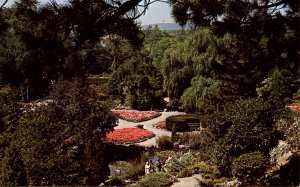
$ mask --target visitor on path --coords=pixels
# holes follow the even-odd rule
[[[159,160],[156,160],[155,165],[155,170],[156,172],[160,172],[161,170],[161,164]]]
[[[150,162],[146,162],[145,167],[145,175],[149,174],[150,172],[151,167],[149,163]]]

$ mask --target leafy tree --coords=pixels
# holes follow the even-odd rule
[[[108,89],[109,93],[121,96],[121,99],[133,108],[138,109],[147,109],[162,108],[164,104],[162,97],[162,78],[159,71],[152,65],[151,59],[148,54],[143,51],[138,51],[130,50],[131,57],[125,58],[123,64],[120,64],[118,68],[112,73],[109,83]]]
[[[215,36],[210,29],[206,28],[207,29],[198,29],[188,33],[186,38],[172,46],[165,52],[163,61],[164,89],[168,92],[168,96],[173,100],[182,98],[182,102],[186,97],[182,95],[186,89],[193,90],[197,90],[197,86],[196,81],[197,77],[202,77],[216,83],[210,83],[212,84],[219,85],[220,89],[219,94],[223,95],[222,100],[232,99],[238,96],[250,96],[255,94],[256,83],[260,80],[261,72],[257,70],[257,66],[250,67],[250,64],[242,68],[243,64],[235,64],[235,56],[236,50],[233,48],[237,41],[236,36],[229,34],[222,36]],[[185,107],[200,111],[200,107],[189,106],[185,102]],[[196,92],[190,92],[190,97],[197,98]],[[211,98],[205,101],[214,102]],[[179,55],[178,51],[182,51]],[[247,78],[252,77],[251,80]]]
[[[286,97],[291,98],[292,96],[293,91],[292,86],[292,75],[289,71],[285,70],[277,70],[277,68],[269,78],[265,80],[265,84],[262,88],[257,88],[258,96],[265,98],[276,107],[284,106],[286,101],[285,100]]]
[[[188,111],[202,111],[206,112],[208,111],[213,112],[214,108],[218,108],[218,105],[222,103],[222,101],[220,83],[216,82],[211,79],[210,78],[206,79],[203,77],[194,77],[191,82],[191,86],[185,90],[182,96],[181,97],[181,101],[184,108]]]
[[[190,42],[176,50],[181,51],[185,54],[178,57],[174,55],[169,58],[170,64],[176,65],[174,68],[178,70],[185,66],[191,67],[194,63],[195,74],[211,78],[215,80],[221,80],[228,87],[226,92],[230,95],[239,95],[249,97],[255,97],[256,93],[255,88],[276,69],[285,69],[291,72],[291,76],[295,78],[299,69],[299,57],[297,54],[299,47],[299,28],[296,23],[299,22],[299,7],[297,2],[285,0],[281,1],[274,0],[270,1],[217,1],[213,0],[209,1],[192,1],[170,0],[173,15],[176,21],[182,25],[191,24],[196,28],[202,27],[210,27],[212,30],[204,30],[193,33],[190,38]],[[290,97],[289,93],[284,97]],[[187,84],[184,89],[190,86]],[[275,27],[279,29],[274,30]]]
[[[172,33],[168,33],[165,31],[160,31],[157,25],[153,28],[152,28],[144,30],[145,36],[144,46],[147,51],[149,51],[149,53],[152,59],[153,59],[153,63],[156,67],[161,68],[162,66],[162,61],[164,57],[165,51],[177,42],[177,34]]]
[[[24,164],[24,169],[26,173],[28,184],[35,185],[79,185],[96,185],[106,178],[109,172],[107,163],[104,159],[103,148],[104,146],[103,141],[107,132],[111,131],[117,120],[107,107],[104,102],[98,99],[96,94],[88,88],[89,87],[78,81],[72,82],[63,81],[57,84],[52,93],[52,102],[33,109],[26,112],[19,121],[19,125],[15,125],[15,132],[11,134],[11,140],[7,145],[7,150],[11,149],[15,146],[16,151],[20,156],[16,157]],[[2,173],[11,173],[15,174],[16,170],[10,166],[12,161],[7,162],[4,157],[1,162],[2,166]],[[4,180],[0,182],[5,185],[13,181],[10,177],[9,180]]]
[[[106,49],[99,49],[96,45],[101,37],[109,35],[117,35],[128,40],[136,47],[140,47],[144,36],[139,27],[135,21],[145,10],[148,6],[150,2],[141,2],[141,0],[131,0],[119,2],[113,1],[73,0],[65,4],[58,4],[54,1],[40,6],[36,0],[30,1],[21,0],[6,11],[4,15],[9,25],[9,34],[4,41],[7,41],[3,47],[3,52],[6,59],[2,66],[3,69],[8,67],[14,73],[10,74],[6,73],[3,77],[3,82],[14,83],[24,95],[27,95],[23,98],[28,100],[34,97],[40,97],[48,93],[52,82],[62,75],[66,78],[79,77],[85,77],[85,73],[94,73],[108,69],[108,65],[100,66],[101,58],[99,59],[100,54],[107,54]],[[8,77],[7,75],[17,74],[16,78]],[[141,12],[137,11],[137,7],[142,7]],[[98,67],[101,70],[91,70]]]

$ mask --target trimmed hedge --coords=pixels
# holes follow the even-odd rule
[[[190,131],[194,128],[194,124],[199,123],[199,128],[200,126],[200,120],[199,116],[195,115],[177,115],[175,116],[171,116],[167,118],[166,119],[166,126],[167,130],[174,132],[185,132]],[[190,128],[189,124],[193,125]]]

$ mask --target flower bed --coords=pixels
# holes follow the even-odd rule
[[[154,111],[136,111],[116,110],[111,111],[121,119],[128,121],[135,122],[140,122],[149,120],[157,117],[161,115],[162,114]]]
[[[288,106],[287,106],[291,111],[296,112],[300,112],[300,106],[298,105],[290,105]]]
[[[125,128],[123,129],[118,129],[111,132],[107,134],[107,138],[106,136],[107,141],[118,143],[136,143],[144,141],[155,136],[156,135],[152,132],[147,130],[135,128]]]
[[[166,121],[161,121],[153,125],[154,127],[160,129],[167,130],[166,125]]]

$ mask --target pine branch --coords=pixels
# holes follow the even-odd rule
[[[0,10],[1,11],[5,5],[8,1],[9,0],[5,0],[3,4],[1,5]]]

